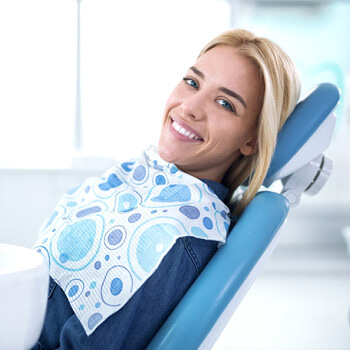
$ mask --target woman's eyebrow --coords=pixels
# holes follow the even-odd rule
[[[205,79],[205,75],[202,73],[204,72],[202,72],[195,67],[193,66],[189,68],[191,69],[191,70],[203,79]]]
[[[241,102],[243,106],[247,109],[247,106],[243,98],[238,94],[233,91],[228,89],[224,87],[220,87],[219,90],[225,93],[230,96],[235,98]],[[204,73],[197,69],[197,68],[193,66],[189,68],[196,74],[203,79],[205,79],[205,77]]]
[[[220,87],[219,90],[239,100],[246,109],[247,109],[247,106],[243,98],[238,94],[233,91],[230,90],[224,87]]]

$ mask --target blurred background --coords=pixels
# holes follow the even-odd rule
[[[132,0],[126,1],[104,0],[1,0],[0,5],[0,149],[0,242],[32,247],[42,223],[47,219],[61,195],[88,177],[102,174],[117,159],[124,160],[135,156],[149,144],[157,142],[164,105],[170,92],[196,58],[200,50],[212,37],[232,27],[241,27],[272,39],[288,52],[301,72],[304,96],[316,84],[327,81],[334,83],[341,89],[342,96],[336,112],[338,118],[334,139],[326,155],[334,161],[333,173],[324,189],[315,197],[303,197],[298,207],[292,209],[280,242],[268,263],[215,345],[214,349],[350,349],[350,254],[343,234],[350,229],[350,1],[254,0]]]

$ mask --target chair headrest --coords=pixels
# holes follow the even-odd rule
[[[329,145],[333,132],[335,121],[335,116],[331,113],[338,103],[340,96],[340,91],[335,85],[328,83],[324,83],[317,86],[308,96],[298,103],[278,135],[276,148],[266,177],[264,182],[264,186],[269,186],[279,176],[277,176],[288,163],[294,157],[299,153],[298,166],[301,167],[307,163],[319,154],[323,152]],[[305,148],[308,142],[316,132],[323,125],[331,115],[334,120],[322,128],[328,130],[329,137],[325,136],[323,132],[321,137],[330,139],[323,141],[322,149],[316,151],[317,155],[312,155],[311,159],[306,156],[304,162],[300,160],[300,155],[302,148]]]

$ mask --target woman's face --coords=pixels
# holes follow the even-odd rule
[[[167,101],[158,148],[160,156],[168,162],[173,163],[181,170],[198,178],[212,180],[220,182],[227,170],[240,154],[249,155],[253,153],[255,148],[257,119],[260,112],[263,89],[263,85],[257,68],[247,59],[239,55],[234,48],[226,46],[218,46],[203,54],[188,71],[183,79],[176,87]]]

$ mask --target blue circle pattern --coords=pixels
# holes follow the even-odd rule
[[[99,324],[103,317],[100,313],[95,313],[89,317],[88,322],[88,326],[89,330],[92,330]]]
[[[206,229],[211,230],[213,228],[213,224],[212,220],[208,217],[204,217],[203,220],[203,224]]]
[[[167,223],[163,223],[161,224],[154,224],[149,228],[143,231],[136,249],[136,255],[138,263],[142,268],[146,272],[150,273],[155,266],[158,262],[163,251],[157,251],[157,246],[161,245],[164,247],[169,247],[173,241],[173,238],[180,236],[180,232],[175,225]],[[148,254],[151,250],[152,254]]]
[[[116,204],[115,204],[117,212],[122,213],[124,213],[132,211],[138,207],[141,203],[142,199],[139,193],[135,191],[124,191],[122,192],[117,194],[116,197]]]
[[[54,278],[62,285],[75,312],[82,322],[87,334],[91,334],[103,320],[123,306],[126,302],[154,271],[178,237],[191,235],[200,238],[224,241],[229,224],[228,211],[222,202],[218,200],[206,184],[192,178],[186,180],[186,174],[182,173],[173,165],[157,159],[148,163],[141,160],[122,163],[108,171],[102,178],[89,179],[83,184],[68,192],[58,205],[42,231],[36,248],[46,254],[51,266],[50,271],[52,276],[58,271]],[[71,273],[63,274],[64,269]],[[96,312],[97,307],[102,311]]]
[[[123,298],[127,297],[131,294],[133,287],[133,279],[131,274],[128,269],[120,265],[116,265],[109,269],[106,274],[102,283],[101,288],[101,298],[104,304],[115,307],[120,306],[123,301]]]
[[[123,236],[123,232],[119,229],[114,229],[110,234],[108,238],[108,241],[110,245],[116,245],[121,241]]]
[[[104,243],[105,245],[108,249],[113,250],[118,249],[124,242],[127,236],[127,232],[124,226],[118,225],[113,227],[105,234]]]
[[[92,214],[100,212],[102,210],[101,207],[97,206],[92,206],[94,207],[91,207],[81,210],[76,213],[76,217],[79,218],[81,218],[89,215]]]
[[[44,245],[49,245],[49,253],[53,261],[64,270],[75,271],[79,271],[84,269],[93,261],[99,250],[101,243],[102,235],[105,225],[103,217],[98,215],[96,216],[92,216],[87,219],[82,219],[73,223],[67,222],[67,219],[62,219],[64,223],[56,230],[50,240]]]
[[[186,206],[181,206],[179,209],[180,213],[181,213],[187,217],[188,218],[193,220],[199,218],[200,214],[200,212],[198,208],[192,205],[184,205]]]
[[[72,279],[67,285],[65,289],[69,302],[72,302],[79,298],[82,293],[83,293],[85,285],[83,281],[80,279]]]
[[[123,284],[121,279],[117,277],[113,279],[110,286],[110,291],[113,296],[119,295],[123,288]]]
[[[132,214],[128,219],[129,223],[133,223],[138,221],[141,217],[141,214],[139,213],[134,213],[136,214]]]
[[[60,257],[61,262],[64,263],[68,261],[78,261],[85,257],[92,247],[93,242],[97,231],[96,228],[96,221],[89,219],[85,220],[79,221],[67,226],[63,229],[58,237],[57,242],[57,248],[60,253]],[[81,239],[82,235],[84,235],[84,239]],[[76,249],[78,246],[80,249]]]
[[[141,165],[140,165],[138,166],[137,166],[133,174],[133,179],[136,181],[141,181],[145,178],[146,174],[146,170],[145,166]]]

